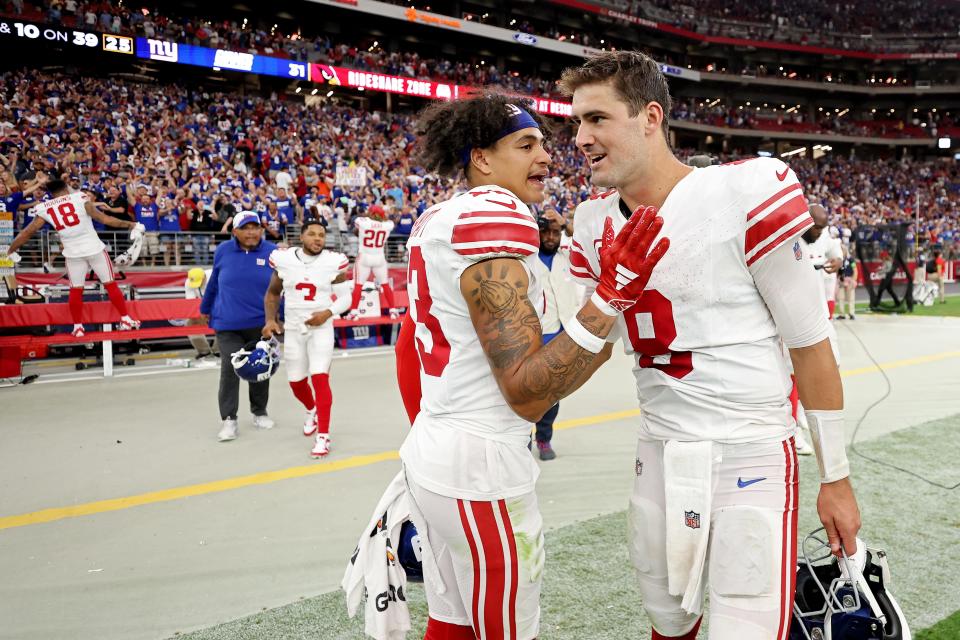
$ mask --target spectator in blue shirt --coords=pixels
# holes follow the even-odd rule
[[[141,252],[141,261],[146,267],[148,259],[150,267],[156,264],[156,257],[160,251],[159,228],[159,208],[157,204],[149,194],[144,191],[139,198],[131,201],[137,222],[143,224],[145,229],[143,244]],[[128,194],[133,194],[134,190],[128,187]]]
[[[232,366],[231,355],[249,343],[259,341],[265,322],[263,300],[273,272],[269,264],[270,253],[278,247],[262,237],[264,232],[258,214],[246,211],[234,215],[232,239],[219,245],[215,252],[213,269],[202,300],[200,311],[215,331],[222,355],[218,398],[222,427],[217,438],[222,442],[234,439],[238,436],[239,379]],[[269,380],[249,384],[249,399],[254,426],[260,429],[270,429],[275,425],[267,414]]]
[[[178,208],[171,207],[172,201],[165,198],[158,202],[159,210],[159,229],[161,233],[160,240],[164,250],[164,266],[170,266],[173,258],[173,265],[180,266],[180,241],[178,236],[181,230]]]

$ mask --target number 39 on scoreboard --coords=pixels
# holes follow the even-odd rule
[[[127,54],[134,54],[133,40],[131,37],[102,34],[103,44],[103,51]]]

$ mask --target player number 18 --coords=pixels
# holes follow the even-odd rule
[[[59,231],[63,230],[64,228],[76,226],[79,222],[79,217],[76,212],[73,203],[66,202],[59,205],[56,211],[51,207],[47,209],[47,213],[50,217],[56,230]]]

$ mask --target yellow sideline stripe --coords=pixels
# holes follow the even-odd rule
[[[204,483],[173,488],[130,496],[86,503],[67,507],[52,508],[10,516],[0,517],[0,530],[125,509],[134,507],[286,480],[334,472],[366,466],[381,462],[400,459],[397,451],[385,451],[378,453],[351,457],[346,459],[253,474]],[[559,421],[554,426],[554,430],[563,430],[615,421],[640,415],[639,408]],[[960,351],[950,351],[880,364],[883,370],[887,370],[929,363],[952,358],[960,357]],[[880,371],[875,365],[842,371],[841,375],[846,378]]]

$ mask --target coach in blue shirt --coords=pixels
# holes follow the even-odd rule
[[[245,211],[234,216],[233,238],[217,247],[214,257],[214,266],[200,308],[201,312],[215,331],[221,351],[221,370],[218,399],[222,425],[218,437],[221,442],[235,439],[238,434],[237,417],[240,379],[233,369],[230,356],[248,343],[259,340],[265,322],[263,301],[273,271],[269,264],[269,257],[276,245],[264,239],[259,216],[255,212]],[[269,380],[249,384],[249,397],[254,426],[260,429],[271,429],[275,423],[267,416]]]

